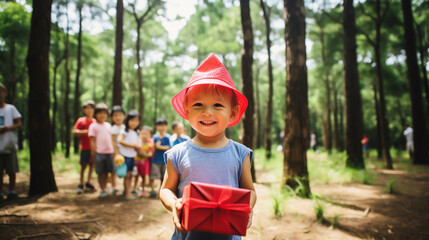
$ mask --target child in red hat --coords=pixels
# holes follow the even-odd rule
[[[250,168],[253,155],[253,151],[241,144],[225,137],[225,129],[238,123],[247,106],[247,98],[236,90],[235,86],[226,68],[214,54],[210,54],[208,58],[197,68],[185,88],[172,99],[173,108],[183,117],[188,120],[193,129],[197,132],[195,137],[188,141],[178,144],[164,154],[164,158],[167,168],[161,188],[160,197],[163,204],[173,215],[173,219],[176,229],[171,239],[241,239],[241,236],[230,236],[192,231],[187,232],[180,223],[182,208],[181,198],[183,194],[183,189],[192,181],[223,185],[227,185],[251,190],[251,197],[250,204],[252,209],[256,201],[256,195],[251,176]],[[249,217],[248,228],[252,224],[252,211]]]

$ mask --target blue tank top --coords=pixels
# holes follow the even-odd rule
[[[179,178],[177,193],[179,199],[182,197],[184,188],[192,181],[223,185],[227,185],[238,188],[240,180],[243,162],[248,154],[251,162],[253,158],[253,151],[243,145],[232,140],[223,148],[213,149],[199,147],[190,140],[175,146],[164,153],[164,160],[166,164],[169,158]],[[178,240],[207,239],[223,239],[240,240],[241,236],[230,236],[191,231],[186,233],[179,233],[176,228],[171,240]]]

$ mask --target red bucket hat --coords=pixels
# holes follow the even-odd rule
[[[247,107],[248,103],[247,98],[237,90],[226,68],[216,56],[212,52],[195,71],[190,79],[187,84],[186,88],[179,92],[172,100],[172,105],[179,115],[188,120],[183,107],[183,102],[185,98],[187,92],[189,88],[198,85],[209,84],[213,84],[222,86],[230,89],[234,92],[237,99],[237,102],[240,108],[236,119],[230,122],[227,127],[235,126],[240,120]]]

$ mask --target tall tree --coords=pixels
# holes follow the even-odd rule
[[[426,57],[427,53],[426,52],[429,47],[429,42],[425,44],[424,41],[424,35],[422,32],[422,24],[417,24],[416,22],[416,27],[419,45],[419,50],[420,62],[423,78],[423,84],[425,92],[426,100],[427,113],[429,114],[429,85],[428,80],[426,67],[427,65],[427,61]]]
[[[377,120],[381,122],[379,122],[380,139],[382,151],[382,156],[385,163],[387,169],[393,169],[392,160],[390,153],[389,131],[388,124],[386,108],[386,103],[384,91],[383,80],[382,67],[381,52],[381,27],[387,11],[389,7],[389,1],[386,2],[383,9],[381,9],[381,0],[375,0],[375,17],[366,11],[363,5],[359,3],[359,6],[363,14],[367,16],[371,19],[375,26],[375,39],[372,39],[365,31],[361,31],[364,35],[369,43],[374,49],[374,54],[376,69],[376,80],[375,89],[378,90],[378,96],[379,98],[377,102],[377,96],[375,95],[375,100],[378,105],[376,109],[378,115]]]
[[[321,44],[321,54],[323,66],[322,80],[326,90],[326,96],[325,107],[326,113],[325,117],[322,121],[323,129],[324,148],[330,153],[332,149],[332,137],[331,132],[332,134],[331,110],[331,83],[329,74],[332,68],[328,63],[328,56],[326,48],[327,48],[325,32],[325,27],[326,23],[325,19],[325,15],[323,12],[316,21],[316,24],[321,28],[318,36]]]
[[[242,51],[241,62],[241,73],[243,84],[243,93],[247,98],[248,102],[248,106],[243,120],[243,126],[244,130],[243,137],[243,144],[249,148],[253,149],[254,125],[254,112],[255,114],[254,105],[253,78],[252,68],[253,62],[253,49],[254,45],[253,40],[253,36],[252,23],[250,13],[250,0],[240,0],[241,22],[244,42]],[[256,181],[256,178],[254,166],[254,161],[252,161],[251,172],[253,181]]]
[[[60,4],[57,4],[57,17],[56,15],[57,23],[54,24],[53,45],[51,49],[54,63],[53,74],[52,92],[53,104],[52,108],[51,135],[51,151],[56,151],[56,145],[57,139],[56,132],[57,112],[58,108],[57,87],[57,77],[58,69],[61,63],[65,59],[64,51],[60,48],[60,44],[62,41],[62,31],[58,24],[58,18],[59,20],[60,14]]]
[[[346,141],[347,159],[346,163],[347,167],[358,168],[365,168],[365,166],[362,154],[361,140],[363,136],[363,119],[362,106],[359,83],[359,78],[357,66],[356,39],[356,28],[354,7],[353,4],[353,0],[344,0],[343,6],[344,10],[343,15],[343,25],[344,35],[343,39],[344,47],[343,53],[344,57],[345,87],[346,115]]]
[[[78,41],[77,56],[77,65],[75,83],[74,99],[73,114],[73,120],[75,121],[79,118],[80,110],[80,74],[82,66],[82,25],[83,17],[82,13],[83,5],[84,4],[83,0],[78,0],[76,3],[77,11],[78,9],[79,21]],[[74,139],[74,153],[78,153],[79,151],[79,142],[80,138],[75,136],[73,139]]]
[[[139,105],[138,110],[141,115],[142,123],[144,120],[144,95],[143,86],[144,86],[142,74],[141,58],[140,53],[141,55],[141,30],[142,26],[145,22],[153,17],[157,12],[163,1],[157,0],[147,1],[147,7],[143,14],[139,16],[136,9],[137,0],[134,0],[133,4],[131,4],[132,10],[132,14],[136,22],[137,39],[136,40],[136,51],[137,71],[138,89],[139,101]]]
[[[31,172],[30,181],[29,195],[44,194],[55,191],[57,191],[54,175],[52,168],[52,161],[50,151],[50,140],[45,138],[50,135],[49,107],[50,106],[49,91],[49,50],[50,42],[51,12],[52,0],[33,0],[33,8],[28,51],[26,60],[28,68],[29,78],[29,96],[28,100],[29,122],[28,128],[29,132],[30,156],[30,168]]]
[[[408,70],[408,74],[412,107],[412,116],[414,132],[413,138],[414,138],[414,156],[413,162],[416,164],[429,164],[428,151],[426,133],[425,119],[422,96],[420,86],[421,80],[418,68],[416,52],[416,44],[413,26],[413,18],[411,6],[411,2],[406,0],[401,0],[404,23],[405,40],[406,60]]]
[[[122,105],[122,60],[123,38],[123,19],[124,9],[123,0],[117,0],[116,13],[116,23],[115,46],[115,61],[114,65],[113,86],[113,98],[112,105]]]
[[[260,4],[263,14],[265,22],[266,32],[266,44],[268,56],[268,70],[269,84],[267,104],[266,112],[265,127],[265,145],[266,157],[267,159],[271,158],[271,150],[272,146],[271,133],[271,127],[273,111],[273,70],[271,58],[271,43],[270,34],[271,30],[270,25],[270,10],[268,6],[267,7],[263,1],[264,0],[260,0]]]
[[[302,182],[304,188],[300,193],[307,198],[310,194],[310,190],[307,166],[307,157],[306,152],[308,147],[309,137],[309,120],[308,97],[308,90],[305,41],[306,35],[305,9],[303,0],[284,0],[285,39],[286,49],[286,106],[284,158],[283,183],[295,189],[300,185],[298,179]]]
[[[67,25],[66,30],[65,49],[65,66],[64,64],[65,70],[66,79],[65,83],[64,104],[65,137],[65,157],[68,158],[70,157],[71,133],[70,113],[69,104],[70,85],[71,79],[70,80],[69,58],[70,47],[69,44],[69,27],[70,21],[69,23],[68,4],[69,4],[68,0],[66,2],[66,13]]]

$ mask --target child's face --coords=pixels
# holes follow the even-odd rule
[[[236,117],[238,113],[238,106],[232,107],[231,103],[232,91],[221,91],[217,92],[215,89],[207,90],[206,85],[197,85],[197,86],[190,88],[187,94],[187,101],[184,106],[185,112],[188,118],[190,125],[200,134],[207,137],[214,137],[223,134],[230,121],[233,121]]]
[[[146,141],[150,139],[151,137],[151,135],[150,131],[146,130],[141,130],[140,132],[140,136],[143,141]]]
[[[84,106],[83,111],[86,117],[91,118],[93,117],[94,113],[94,108],[90,105],[89,105],[85,107]]]
[[[156,130],[162,135],[166,133],[167,129],[168,126],[165,124],[160,124],[156,125]]]
[[[121,125],[123,122],[125,118],[125,116],[122,112],[118,111],[117,111],[112,114],[112,121],[113,121],[115,125]]]
[[[184,132],[184,125],[182,123],[178,123],[174,130],[177,135],[179,136],[183,134]]]
[[[128,125],[129,129],[135,129],[139,126],[140,122],[139,118],[137,117],[135,117],[133,118],[128,121]]]
[[[103,123],[107,120],[108,116],[108,113],[105,111],[101,111],[97,113],[95,117],[98,123]]]

